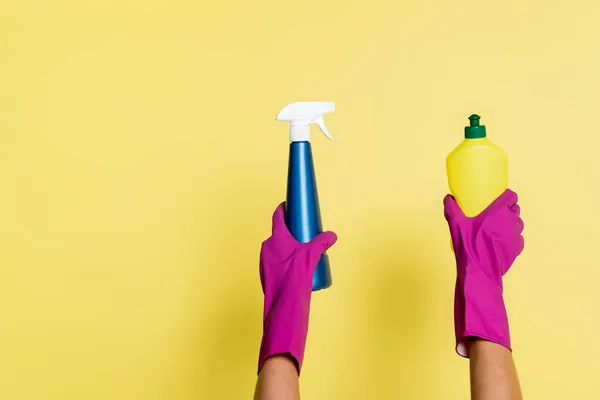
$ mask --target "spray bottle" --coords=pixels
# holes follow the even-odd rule
[[[469,117],[470,126],[465,127],[465,138],[448,156],[446,161],[448,181],[451,192],[467,217],[474,217],[480,213],[508,188],[508,157],[506,153],[487,138],[485,126],[479,124],[480,116],[474,114]]]
[[[288,105],[277,114],[276,120],[290,122],[290,144],[285,219],[287,226],[291,233],[299,242],[306,243],[323,231],[322,226],[316,181],[310,139],[310,124],[316,124],[328,139],[333,140],[324,123],[323,114],[335,111],[335,104],[331,102],[296,102]],[[315,291],[328,288],[332,283],[329,261],[327,254],[323,254],[314,272],[312,290]]]

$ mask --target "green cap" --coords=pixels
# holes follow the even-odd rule
[[[486,127],[479,124],[480,116],[476,114],[472,114],[469,118],[470,122],[470,126],[465,127],[465,138],[486,138]]]

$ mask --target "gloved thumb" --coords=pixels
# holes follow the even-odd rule
[[[454,219],[459,218],[466,217],[462,210],[453,196],[449,194],[445,197],[443,202],[444,206],[444,214],[447,221],[449,222]]]
[[[337,236],[334,232],[328,231],[319,234],[312,239],[309,244],[312,248],[322,254],[335,244],[337,240]]]

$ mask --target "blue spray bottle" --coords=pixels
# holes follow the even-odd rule
[[[289,230],[298,241],[304,243],[308,242],[318,234],[322,232],[322,226],[313,160],[310,139],[310,124],[316,124],[329,139],[333,140],[324,124],[322,114],[335,111],[335,104],[331,102],[298,102],[290,104],[280,111],[276,118],[278,121],[290,121],[290,146],[285,217],[285,219]],[[313,279],[312,291],[328,288],[332,283],[329,261],[327,254],[323,254],[317,266]]]

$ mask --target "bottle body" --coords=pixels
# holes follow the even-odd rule
[[[446,162],[449,187],[464,213],[469,217],[473,217],[479,214],[508,188],[508,157],[505,152],[485,137],[481,138],[467,138],[448,155]]]
[[[310,142],[306,141],[291,142],[290,146],[286,202],[285,217],[287,227],[296,240],[303,243],[307,243],[318,234],[322,232],[322,226],[314,167]],[[328,288],[332,283],[329,261],[328,256],[324,253],[320,259],[313,277],[313,291]]]

